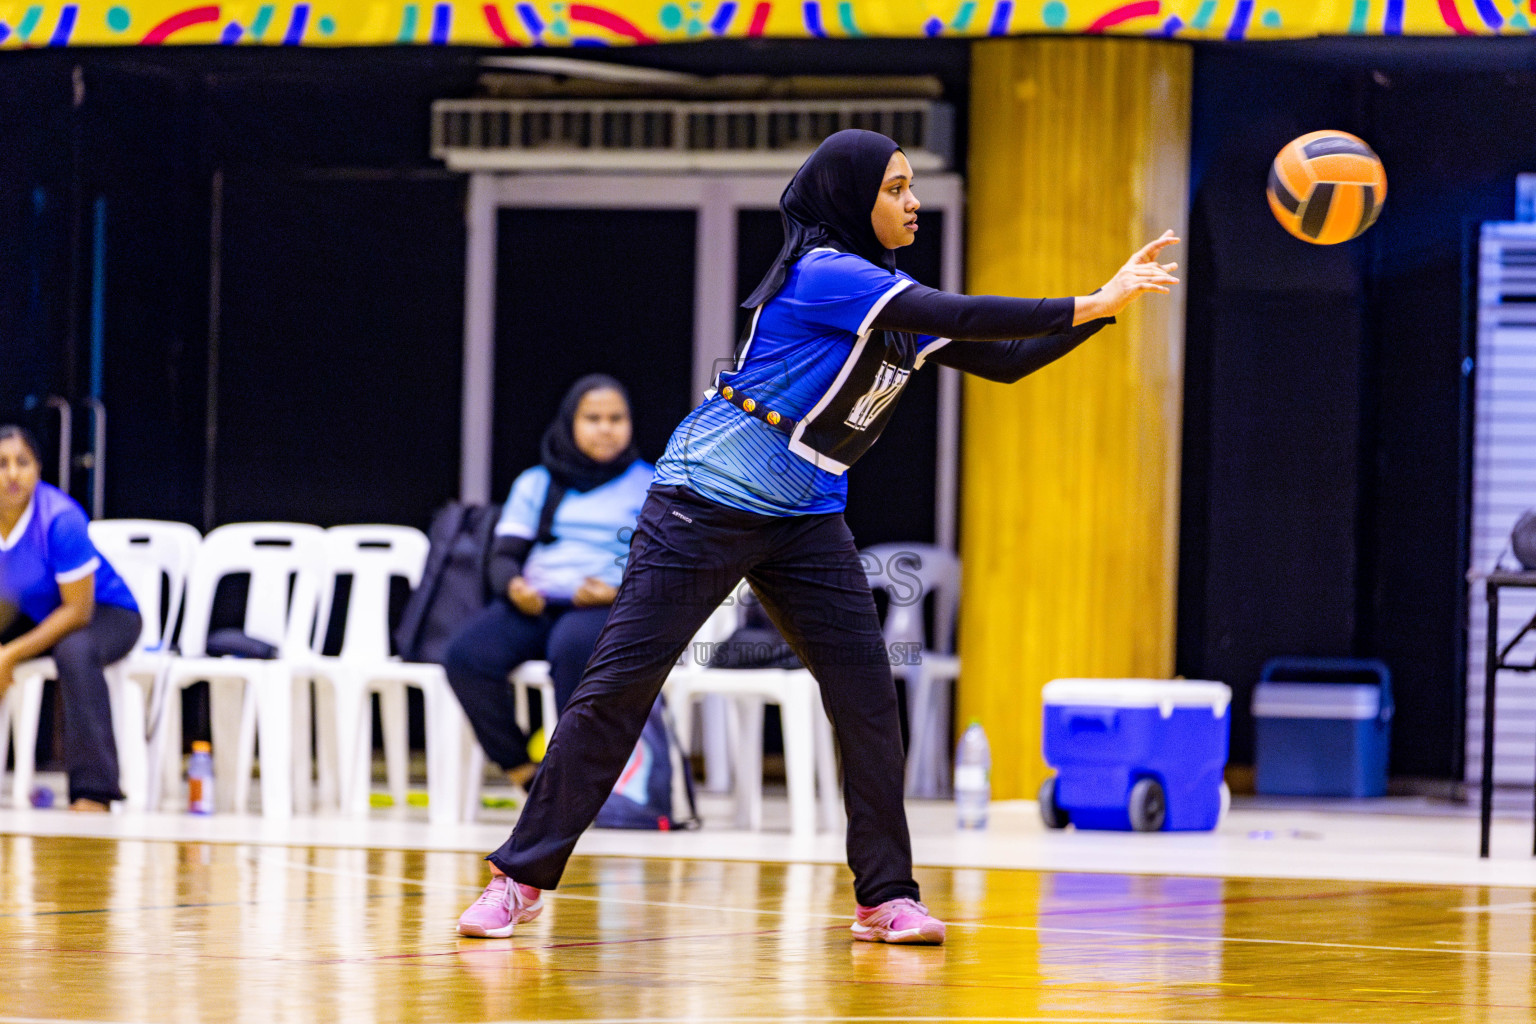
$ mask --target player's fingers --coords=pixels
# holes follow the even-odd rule
[[[1157,238],[1146,244],[1139,250],[1137,255],[1150,257],[1168,246],[1176,244],[1179,240],[1170,229]]]

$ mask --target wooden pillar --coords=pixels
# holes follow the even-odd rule
[[[1169,677],[1174,657],[1184,311],[1182,292],[1146,297],[1074,354],[1012,386],[965,378],[961,550],[964,569],[958,726],[978,718],[992,739],[996,798],[1033,797],[1046,772],[1041,745],[1041,686],[1057,676]],[[1171,226],[1186,238],[1192,52],[1179,42],[1096,38],[1033,38],[981,42],[974,49],[968,190],[968,292],[1048,297],[1083,294],[1104,283],[1135,249]],[[1166,254],[1184,265],[1187,245]]]

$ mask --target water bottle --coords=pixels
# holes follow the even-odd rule
[[[188,811],[194,814],[212,814],[214,810],[214,777],[210,743],[206,741],[193,741],[192,752],[188,768]]]
[[[986,825],[991,792],[990,779],[991,764],[990,747],[985,733],[979,721],[972,720],[961,737],[957,750],[954,777],[954,790],[958,827],[964,829],[983,829]]]

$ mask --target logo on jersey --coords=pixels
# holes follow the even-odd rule
[[[868,391],[857,400],[845,421],[845,425],[861,431],[866,430],[899,394],[910,374],[910,370],[902,368],[889,362],[882,361],[874,382]]]

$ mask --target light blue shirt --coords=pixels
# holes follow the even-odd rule
[[[586,578],[593,577],[617,588],[629,553],[630,541],[654,474],[654,466],[638,459],[615,479],[585,492],[568,491],[557,506],[551,527],[555,540],[546,544],[535,544],[525,561],[520,575],[549,600],[568,601]],[[534,540],[551,478],[547,469],[538,465],[517,476],[495,531],[496,535]]]

